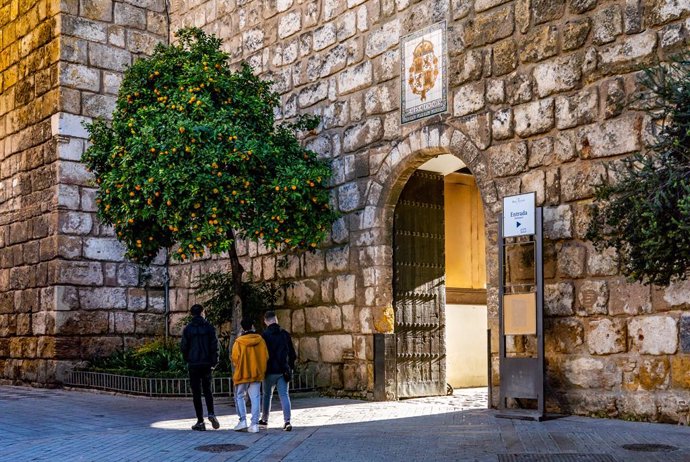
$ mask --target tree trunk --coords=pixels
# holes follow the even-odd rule
[[[233,289],[234,293],[232,303],[232,329],[230,341],[231,348],[235,339],[239,336],[241,328],[240,324],[242,317],[242,308],[243,304],[241,295],[242,293],[242,277],[244,270],[241,264],[238,256],[236,247],[237,243],[236,237],[234,231],[230,229],[229,236],[233,241],[233,242],[229,250],[229,254],[231,266],[231,273]]]

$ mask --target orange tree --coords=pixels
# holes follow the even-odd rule
[[[242,266],[237,254],[237,239],[262,240],[268,248],[290,250],[315,248],[326,236],[335,214],[329,208],[328,181],[331,169],[312,152],[303,148],[296,137],[296,131],[314,129],[318,121],[313,117],[304,116],[291,123],[276,124],[274,113],[280,97],[270,89],[270,82],[258,79],[247,64],[233,72],[228,65],[228,55],[220,50],[221,40],[191,27],[177,32],[179,43],[168,46],[159,45],[150,57],[136,61],[125,73],[111,122],[97,120],[88,126],[91,144],[82,158],[99,185],[97,200],[100,220],[114,227],[118,239],[126,245],[128,258],[147,266],[162,248],[174,248],[173,259],[188,261],[202,256],[206,250],[213,254],[229,253],[233,286],[233,324],[237,327],[242,311]]]

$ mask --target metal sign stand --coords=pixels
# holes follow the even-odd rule
[[[530,241],[505,242],[512,237],[505,237],[504,220],[499,218],[499,365],[500,374],[499,401],[499,412],[498,417],[542,421],[545,415],[544,380],[543,290],[543,246],[542,223],[542,208],[538,206],[535,210],[535,228]],[[531,327],[527,327],[528,335],[536,335],[536,357],[509,357],[506,351],[506,335],[515,335],[515,330],[506,333],[506,322],[514,319],[514,311],[506,320],[506,295],[511,296],[521,284],[509,284],[510,288],[506,285],[506,248],[513,245],[534,244],[534,283],[524,286],[531,286],[529,291],[516,294],[529,298],[532,293],[535,297],[536,320],[529,319],[535,331],[529,331]],[[513,404],[518,403],[520,399],[531,399],[537,401],[537,409],[508,408],[508,398],[515,400]],[[518,318],[518,322],[526,321]],[[526,310],[518,313],[530,312]],[[524,304],[519,306],[524,308]]]

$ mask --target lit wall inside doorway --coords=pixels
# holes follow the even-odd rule
[[[487,322],[487,309],[485,305],[460,305],[446,304],[446,345],[447,379],[448,383],[455,388],[463,388],[487,386],[487,340],[486,336]]]
[[[485,226],[481,197],[472,175],[456,173],[445,176],[444,202],[445,206],[446,298],[446,365],[448,383],[455,388],[487,386],[487,341],[486,336],[487,322],[486,289]]]

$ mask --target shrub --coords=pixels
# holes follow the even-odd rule
[[[597,188],[593,217],[587,236],[599,250],[612,246],[618,253],[623,273],[631,279],[652,284],[667,285],[674,280],[686,278],[690,263],[690,61],[685,57],[668,64],[661,65],[647,72],[644,84],[651,92],[644,102],[653,118],[659,122],[659,132],[655,142],[648,153],[637,153],[611,168],[609,179]]]

